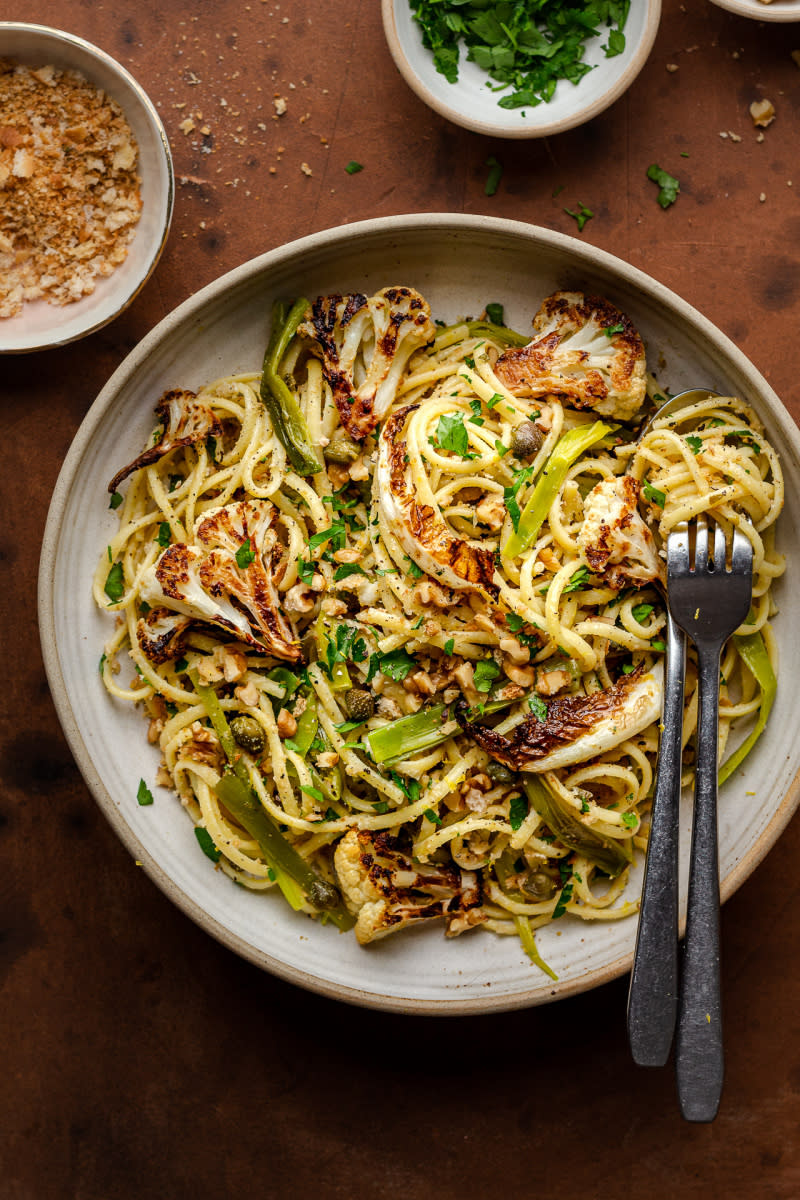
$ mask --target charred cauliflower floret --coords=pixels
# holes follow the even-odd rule
[[[152,464],[171,451],[179,447],[193,445],[203,442],[209,437],[219,438],[223,435],[222,425],[210,408],[197,400],[196,392],[176,389],[164,393],[154,410],[163,427],[161,435],[158,441],[115,475],[108,486],[108,492],[114,493],[122,481],[139,468]]]
[[[641,666],[628,675],[623,675],[610,687],[598,692],[557,697],[548,703],[544,720],[533,714],[514,727],[507,737],[486,726],[470,722],[467,704],[461,700],[454,708],[454,715],[464,731],[489,755],[514,771],[541,773],[592,760],[642,731],[659,718],[661,711],[663,683],[663,664],[659,661],[646,673]]]
[[[334,295],[319,298],[313,303],[310,316],[298,329],[299,335],[307,340],[310,350],[322,360],[323,373],[330,387],[343,426],[354,439],[360,441],[373,431],[389,410],[407,362],[414,352],[432,341],[436,333],[427,301],[414,289],[406,287],[388,287],[368,298],[362,294]]]
[[[583,556],[592,573],[603,576],[606,583],[616,589],[629,586],[639,587],[662,578],[663,568],[655,547],[653,536],[637,509],[641,485],[633,476],[624,475],[602,481],[593,488],[584,501],[584,519],[577,539]]]
[[[498,378],[515,394],[536,397],[552,394],[566,397],[574,408],[591,409],[599,415],[628,421],[636,414],[645,396],[645,352],[641,338],[629,319],[605,299],[576,292],[558,292],[544,301],[533,322],[535,338],[523,348],[506,350],[497,361],[495,369]]]
[[[137,625],[137,635],[140,647],[147,658],[153,663],[158,665],[179,657],[183,650],[186,633],[193,623],[192,616],[174,612],[163,606],[150,608],[146,615],[141,617]]]
[[[357,917],[355,934],[359,944],[366,944],[417,921],[445,916],[448,923],[448,934],[460,932],[467,926],[462,915],[479,905],[481,899],[479,878],[474,872],[433,864],[422,865],[414,862],[400,847],[398,839],[386,833],[351,830],[340,840],[335,852],[334,863],[341,888],[349,908]]]
[[[268,500],[239,501],[207,512],[195,523],[194,544],[176,543],[169,546],[143,576],[140,596],[153,607],[163,607],[187,617],[219,627],[238,640],[289,662],[300,662],[302,653],[293,631],[281,612],[277,589],[286,569],[286,551],[274,528],[280,513]]]
[[[428,495],[421,491],[423,480],[411,480],[406,455],[407,444],[402,435],[406,422],[417,406],[409,406],[392,415],[384,424],[379,441],[379,453],[375,476],[374,496],[386,523],[414,563],[445,587],[458,590],[474,590],[496,596],[497,588],[494,583],[495,561],[493,552],[457,536],[447,524],[435,506],[432,492]]]

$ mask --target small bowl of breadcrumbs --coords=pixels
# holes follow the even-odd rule
[[[103,327],[129,305],[153,272],[168,235],[174,201],[174,178],[168,140],[158,113],[142,88],[111,56],[77,36],[43,26],[0,21],[0,353],[22,353],[66,344]]]

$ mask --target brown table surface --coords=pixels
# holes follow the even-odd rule
[[[678,1115],[672,1070],[640,1070],[631,1063],[625,1036],[626,978],[545,1008],[482,1017],[422,1018],[359,1010],[307,993],[263,973],[212,940],[165,899],[116,840],[78,773],[57,722],[40,658],[36,617],[37,558],[51,492],[70,441],[101,385],[146,332],[197,288],[262,251],[318,230],[363,218],[414,211],[478,212],[524,220],[575,235],[575,221],[562,210],[580,200],[595,212],[581,237],[627,259],[677,291],[737,341],[799,418],[796,382],[800,320],[800,73],[789,52],[800,47],[800,25],[766,25],[736,17],[702,0],[667,0],[653,56],[626,96],[588,125],[546,141],[499,142],[456,128],[426,109],[399,77],[383,39],[378,0],[280,0],[93,4],[85,0],[9,0],[2,17],[52,24],[89,38],[122,61],[158,104],[171,141],[178,184],[173,230],[158,270],[130,310],[101,332],[62,350],[0,360],[5,455],[0,540],[4,658],[0,815],[2,1069],[0,1195],[3,1200],[170,1198],[226,1196],[447,1198],[568,1194],[590,1197],[797,1197],[800,1193],[800,1035],[796,1013],[800,992],[797,819],[722,912],[727,1078],[720,1115],[712,1126],[687,1125]],[[681,176],[681,197],[664,212],[644,172],[655,161]],[[762,95],[773,101],[778,116],[759,143],[747,109]],[[201,153],[198,132],[184,134],[180,123],[198,111],[212,132],[213,154]],[[483,194],[490,153],[505,166],[497,195]],[[284,117],[273,116],[274,95],[289,99]],[[355,158],[365,169],[350,177],[343,168]]]

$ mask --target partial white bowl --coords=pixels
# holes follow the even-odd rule
[[[607,295],[640,329],[661,384],[676,392],[695,385],[743,396],[755,404],[782,455],[787,499],[778,534],[789,565],[775,592],[780,612],[774,623],[781,659],[778,697],[765,734],[736,776],[723,787],[720,803],[720,862],[724,898],[742,882],[777,838],[800,799],[800,743],[796,729],[800,650],[800,434],[770,386],[732,342],[674,293],[624,262],[571,237],[521,223],[469,215],[421,214],[367,220],[306,237],[246,263],[197,293],[161,322],[124,361],[89,410],[66,457],[52,500],[40,561],[39,622],[48,677],[63,729],[90,789],[125,845],[163,891],[201,926],[243,957],[289,981],[339,999],[394,1011],[450,1014],[509,1009],[542,1003],[591,988],[630,969],[636,920],[586,923],[568,915],[537,933],[541,953],[560,977],[556,984],[531,965],[516,938],[503,938],[478,930],[447,941],[440,923],[398,933],[370,948],[291,911],[282,898],[235,887],[199,850],[190,821],[173,794],[155,786],[159,752],[146,741],[146,722],[139,710],[109,697],[99,678],[98,661],[114,620],[94,607],[90,586],[96,563],[118,525],[104,487],[116,467],[135,458],[152,431],[154,405],[167,387],[195,388],[222,375],[260,370],[272,301],[405,283],[417,287],[430,302],[435,316],[448,322],[482,311],[488,302],[503,302],[508,324],[526,331],[541,299],[560,287]],[[151,786],[156,802],[140,808],[135,797],[141,777]],[[689,797],[681,815],[685,880],[690,821]],[[641,882],[636,876],[629,887],[634,896]]]
[[[777,0],[770,4],[764,4],[757,0],[710,0],[716,6],[741,16],[768,22],[800,22],[800,0]]]
[[[624,93],[642,69],[652,48],[660,20],[661,0],[636,0],[631,6],[625,29],[626,47],[622,54],[607,59],[602,51],[603,35],[588,43],[585,59],[594,68],[575,85],[566,80],[560,80],[551,102],[521,109],[503,109],[497,104],[501,94],[488,89],[489,77],[485,71],[466,59],[466,51],[462,46],[457,83],[451,85],[435,68],[432,53],[423,46],[421,29],[414,19],[408,0],[382,0],[382,14],[385,35],[395,64],[409,86],[427,105],[452,122],[479,133],[502,138],[529,138],[550,136],[582,124],[598,115]]]
[[[108,278],[98,280],[94,293],[66,306],[51,305],[42,300],[26,304],[18,316],[0,320],[0,353],[21,353],[63,345],[83,337],[107,324],[129,305],[150,277],[159,259],[169,231],[174,201],[174,176],[168,139],[160,118],[148,96],[132,76],[107,53],[71,33],[38,25],[0,21],[0,57],[35,67],[47,65],[77,70],[118,102],[137,140],[139,151],[138,171],[141,178],[142,210],[126,259]]]

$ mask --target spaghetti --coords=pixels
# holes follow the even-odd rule
[[[436,328],[414,289],[393,288],[376,295],[326,298],[276,314],[269,371],[216,380],[196,393],[168,393],[157,410],[160,423],[150,448],[112,481],[121,523],[94,575],[95,602],[118,618],[103,658],[103,683],[115,699],[142,705],[163,758],[157,782],[174,790],[200,831],[201,845],[231,879],[258,892],[279,887],[294,908],[354,929],[362,944],[425,918],[444,917],[449,936],[477,926],[516,936],[543,970],[532,931],[566,913],[587,921],[624,918],[638,907],[623,895],[636,850],[643,850],[657,747],[664,618],[662,545],[674,525],[704,512],[746,534],[754,548],[753,611],[722,657],[720,757],[735,720],[762,726],[774,691],[771,583],[784,571],[773,537],[784,494],[780,464],[754,412],[739,399],[710,397],[662,419],[637,441],[641,410],[661,400],[631,322],[607,302],[567,292],[547,299],[535,321],[532,341],[485,319]],[[685,780],[692,778],[697,678],[690,661],[683,732]],[[119,678],[125,658],[136,668],[132,682]],[[130,475],[124,500],[115,487]]]

